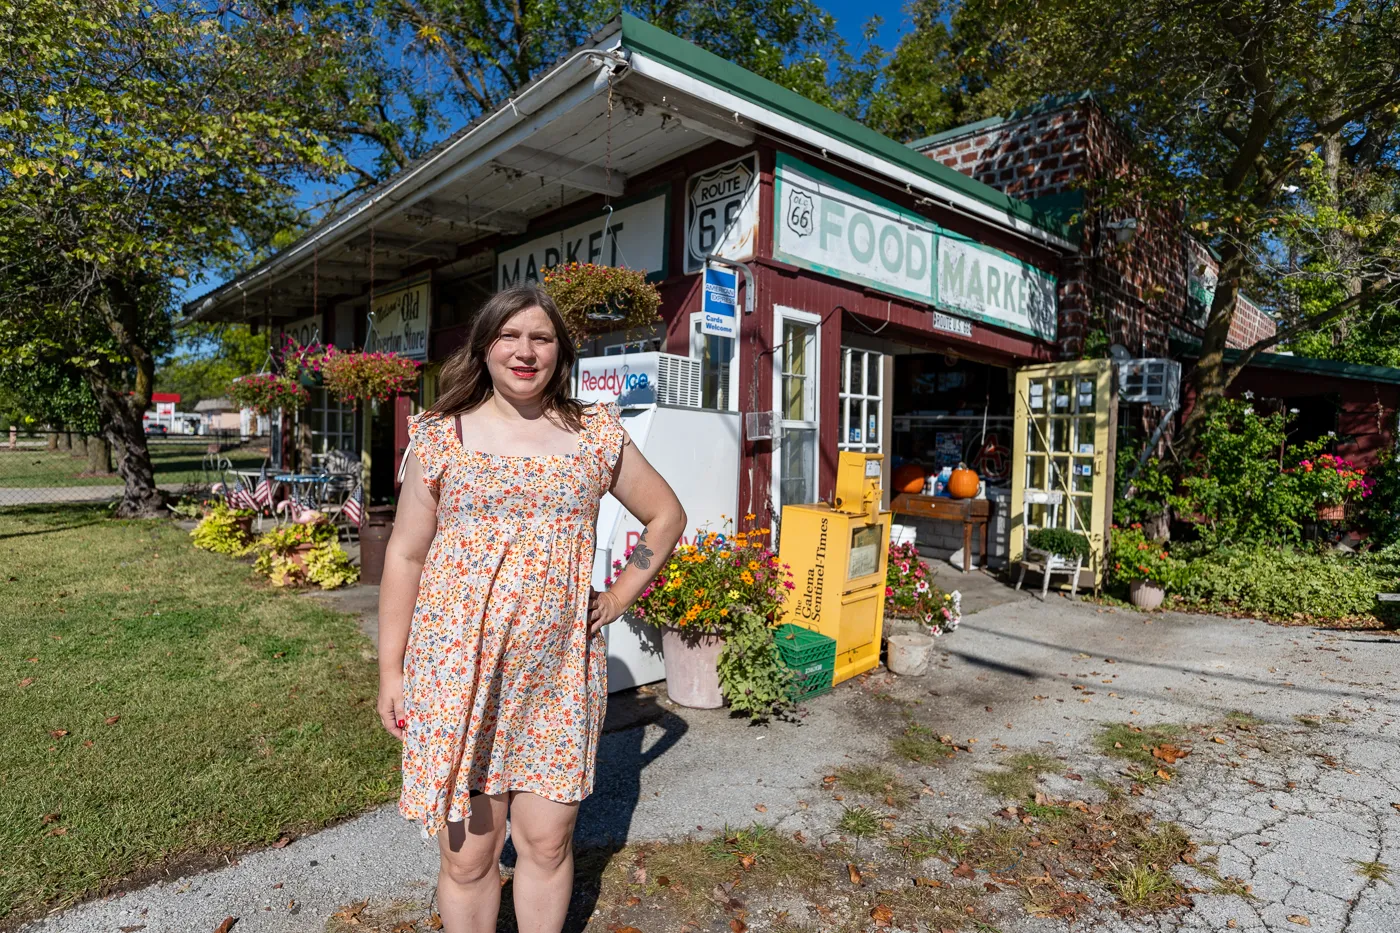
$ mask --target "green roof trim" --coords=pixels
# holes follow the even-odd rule
[[[1248,365],[1264,368],[1372,382],[1400,385],[1400,368],[1348,363],[1343,361],[1281,354],[1259,353]],[[1171,343],[1172,351],[1194,357],[1200,350],[1200,341],[1172,339]],[[1224,359],[1227,364],[1236,363],[1242,352],[1236,349],[1226,349]]]
[[[954,127],[907,143],[907,147],[921,152],[943,141],[967,135],[973,135],[980,131],[992,128],[1006,122],[1006,118],[999,116],[992,116],[975,122]]]
[[[1067,242],[1073,242],[1072,232],[1059,222],[1036,211],[1028,204],[972,179],[861,124],[636,17],[624,12],[621,17],[621,40],[623,47],[681,71],[697,81],[719,87],[765,109],[775,111],[813,130],[827,134],[865,152],[960,193]]]

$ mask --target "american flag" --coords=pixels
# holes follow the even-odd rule
[[[353,493],[346,501],[343,507],[343,515],[357,526],[362,525],[363,513],[363,498],[362,487],[357,485]]]
[[[257,503],[254,497],[245,486],[242,480],[238,479],[235,483],[233,490],[228,497],[229,506],[236,509],[257,509]]]
[[[261,505],[270,508],[272,505],[272,492],[265,466],[262,469],[261,474],[254,493],[254,507]]]

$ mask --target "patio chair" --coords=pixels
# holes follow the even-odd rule
[[[1050,491],[1027,489],[1024,494],[1022,523],[1023,535],[1023,553],[1020,563],[1020,571],[1015,590],[1021,590],[1028,565],[1035,566],[1042,575],[1042,601],[1047,599],[1051,576],[1056,573],[1072,575],[1071,588],[1071,598],[1077,597],[1078,583],[1083,564],[1083,556],[1076,556],[1072,562],[1067,559],[1033,547],[1029,543],[1030,524],[1028,520],[1028,507],[1032,505],[1045,505],[1049,511],[1049,527],[1058,527],[1059,510],[1064,501],[1064,493],[1060,491]]]

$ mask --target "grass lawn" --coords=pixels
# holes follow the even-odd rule
[[[82,475],[87,468],[86,458],[75,458],[66,450],[50,451],[44,448],[22,447],[14,451],[0,443],[0,488],[24,488],[104,485],[120,486],[123,480],[115,473],[105,476]],[[150,438],[150,449],[157,482],[162,484],[200,481],[205,445],[197,437],[186,441],[167,441]],[[257,469],[267,457],[266,447],[249,446],[226,451],[223,455],[231,461],[234,469]]]
[[[247,563],[193,549],[187,534],[169,522],[116,522],[91,505],[0,509],[0,826],[0,926],[172,868],[211,864],[225,853],[321,826],[391,798],[398,792],[398,745],[380,729],[373,709],[378,680],[368,644],[352,619],[302,597],[256,584]]]

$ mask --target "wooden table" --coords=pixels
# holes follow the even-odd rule
[[[980,540],[979,567],[986,567],[988,548],[988,525],[992,510],[992,502],[987,499],[955,499],[906,493],[895,496],[891,503],[891,511],[897,515],[901,514],[928,519],[963,522],[963,573],[969,572],[972,566],[971,551],[973,527],[980,524]]]

